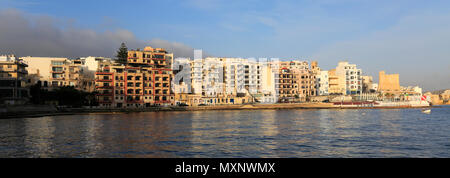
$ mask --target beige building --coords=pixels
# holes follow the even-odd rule
[[[29,74],[31,83],[29,85],[33,85],[40,81],[45,90],[46,89],[51,90],[58,87],[71,86],[79,90],[90,92],[94,91],[94,75],[88,73],[84,64],[84,60],[82,59],[54,58],[56,57],[23,57],[23,59],[29,66],[27,70]]]
[[[384,71],[380,71],[379,74],[379,80],[378,87],[378,91],[386,93],[395,93],[400,91],[399,76],[399,74],[385,74],[385,72]]]
[[[336,94],[341,95],[345,95],[346,91],[345,79],[342,76],[336,75],[336,69],[333,69],[328,71],[329,85],[329,91],[328,91],[330,95]]]
[[[21,57],[28,65],[28,69],[27,67],[28,74],[32,75],[33,74],[38,76],[44,87],[47,87],[51,85],[52,77],[53,79],[52,66],[52,61],[56,62],[61,63],[61,67],[63,65],[64,61],[68,60],[67,58],[47,57],[34,57],[29,56],[25,57]],[[58,76],[56,72],[54,76]]]

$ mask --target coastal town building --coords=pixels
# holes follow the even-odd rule
[[[346,76],[341,76],[336,74],[336,69],[332,69],[328,71],[329,85],[328,93],[332,95],[345,95],[346,91],[345,79],[344,77]]]
[[[29,66],[27,70],[29,74],[30,85],[35,85],[39,80],[43,88],[47,90],[51,90],[60,87],[70,86],[82,91],[90,92],[94,92],[94,82],[95,72],[104,62],[93,63],[86,59],[98,59],[93,57],[86,58],[70,59],[66,58],[46,57],[23,57],[23,59]],[[112,63],[109,60],[108,63]]]
[[[175,104],[175,96],[171,87],[171,81],[173,77],[172,69],[173,53],[168,53],[165,49],[159,48],[145,47],[144,50],[137,49],[128,51],[128,64],[126,65],[113,64],[104,66],[99,72],[96,72],[95,85],[96,89],[98,92],[97,96],[100,106],[105,107],[115,107],[119,108],[126,107],[139,108],[155,106],[166,106]]]
[[[223,102],[213,102],[216,100],[204,99],[205,103],[201,103],[210,105],[215,104],[220,104],[237,103],[235,102],[226,102],[227,98],[238,97],[248,97],[251,99],[243,100],[241,101],[254,102],[258,101],[265,102],[273,102],[275,99],[271,96],[275,93],[273,85],[269,86],[269,85],[274,83],[274,78],[269,64],[253,60],[238,58],[226,58],[208,57],[203,59],[195,59],[193,60],[184,58],[178,59],[174,62],[175,69],[174,67],[175,78],[173,84],[173,88],[176,93],[191,94],[204,97],[205,98],[218,98],[218,101],[225,101]],[[263,87],[262,81],[263,73],[266,80]],[[237,99],[232,99],[233,101],[237,101]]]
[[[257,98],[258,102],[263,103],[267,103],[267,104],[271,103],[275,103],[277,102],[275,85],[276,68],[274,71],[274,66],[268,61],[259,61],[260,65],[260,70],[259,70],[261,74],[260,77],[260,83],[261,81],[259,92],[258,94],[254,94],[255,98]]]
[[[277,98],[279,102],[298,102],[307,101],[308,98],[312,96],[316,96],[316,72],[311,71],[307,61],[283,61],[279,62],[278,73],[276,80],[276,89],[278,92]]]
[[[316,86],[317,90],[316,92],[318,96],[330,95],[329,94],[329,72],[327,71],[319,71],[317,75],[316,76]]]
[[[349,95],[352,94],[358,94],[362,93],[362,79],[361,77],[362,73],[361,69],[357,68],[356,64],[350,64],[346,61],[341,61],[336,68],[336,74],[344,79],[345,79],[345,90],[346,88],[345,94]]]
[[[27,77],[28,73],[26,69],[28,66],[24,61],[18,58],[14,55],[2,55],[0,58],[0,104],[12,105],[25,104],[29,99],[29,89],[27,86]]]
[[[296,74],[293,69],[290,69],[286,62],[280,62],[280,65],[278,74],[276,77],[276,85],[277,97],[278,101],[277,102],[285,103],[286,102],[294,102],[299,99],[298,90],[298,84],[296,78]]]
[[[62,72],[62,67],[64,64],[68,59],[69,58],[46,57],[36,57],[26,56],[28,57],[24,57],[20,58],[23,59],[28,65],[27,70],[29,75],[33,74],[37,76],[38,80],[35,81],[41,81],[43,87],[50,87],[52,82],[52,78],[56,77],[57,78],[62,78]],[[53,73],[52,66],[55,64],[60,64],[61,68],[55,69],[55,73]],[[61,71],[59,75],[57,70],[61,70]],[[35,84],[36,83],[31,83],[31,85]],[[55,65],[55,67],[57,66],[59,65]]]

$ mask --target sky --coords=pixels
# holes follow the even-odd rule
[[[345,60],[356,65],[363,70],[364,75],[372,75],[377,83],[379,70],[384,70],[388,73],[399,73],[401,86],[418,85],[426,90],[450,89],[450,1],[444,0],[267,0],[166,0],[162,1],[142,0],[125,1],[117,0],[0,0],[0,53],[14,53],[20,56],[54,56],[67,57],[100,56],[112,57],[122,41],[131,49],[141,48],[148,46],[167,48],[173,52],[176,57],[193,57],[193,49],[202,49],[206,56],[256,58],[263,57],[268,58],[275,57],[284,60],[317,60],[324,71],[337,67],[337,62]]]

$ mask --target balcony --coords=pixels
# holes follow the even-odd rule
[[[99,82],[112,82],[112,79],[97,79],[94,81]]]
[[[157,104],[164,103],[170,103],[172,102],[167,100],[165,101],[153,101]]]
[[[111,75],[114,73],[108,72],[96,72],[95,75]]]
[[[112,89],[115,87],[111,86],[95,86],[95,88],[101,88],[108,89]]]
[[[96,95],[100,96],[113,96],[113,93],[111,92],[101,92]]]

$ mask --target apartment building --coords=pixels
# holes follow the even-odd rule
[[[328,77],[329,72],[327,71],[318,71],[318,73],[316,75],[316,94],[319,96],[329,95],[329,75]]]
[[[169,53],[164,49],[160,48],[145,47],[144,50],[132,50],[128,51],[128,64],[124,65],[114,64],[105,66],[98,72],[96,72],[95,85],[98,92],[97,99],[101,107],[131,107],[138,108],[149,107],[157,105],[161,105],[165,106],[170,105],[174,105],[175,101],[174,94],[171,87],[171,83],[173,76],[172,66],[173,54]]]
[[[33,85],[40,81],[44,89],[51,90],[60,87],[67,86],[71,86],[79,90],[90,92],[94,91],[94,81],[95,71],[89,72],[89,68],[93,68],[86,65],[86,58],[72,59],[65,58],[47,57],[29,57],[23,57],[23,60],[26,61],[29,66],[27,70],[29,74],[29,78],[31,82],[30,85]]]
[[[336,68],[336,75],[337,75],[344,78],[345,80],[345,89],[346,89],[345,93],[348,94],[361,94],[362,92],[362,79],[361,77],[362,73],[361,69],[357,68],[356,64],[350,64],[346,61],[341,61]]]
[[[276,78],[276,83],[277,97],[278,101],[277,102],[285,103],[286,102],[294,102],[299,99],[298,81],[297,78],[298,71],[294,68],[296,67],[291,67],[291,62],[279,62],[278,70],[278,74]]]
[[[284,61],[279,63],[279,71],[277,81],[278,81],[277,86],[278,94],[278,98],[279,102],[294,102],[305,101],[312,96],[316,96],[316,75],[317,71],[311,70],[308,62],[304,61]],[[315,66],[315,70],[318,68]],[[317,63],[314,64],[317,65]]]
[[[328,92],[330,95],[345,95],[346,93],[345,76],[341,76],[336,74],[336,69],[332,69],[328,71],[328,81],[329,85]]]
[[[53,77],[62,78],[64,61],[68,61],[68,58],[46,57],[34,57],[29,56],[25,57],[21,57],[28,65],[27,70],[29,75],[34,75],[38,78],[34,82],[41,81],[43,87],[47,87],[51,86],[51,80]],[[52,63],[58,64],[62,68],[56,67],[59,69],[54,69],[56,73],[52,73]],[[31,85],[32,85],[36,83],[31,83]],[[57,70],[61,70],[62,71],[57,71]],[[58,76],[58,72],[60,72],[59,74]],[[57,64],[55,67],[58,66]]]
[[[260,62],[252,59],[232,58],[226,58],[208,57],[203,59],[178,59],[175,62],[175,72],[174,91],[179,92],[186,93],[186,92],[204,97],[217,98],[222,98],[217,101],[220,101],[224,100],[226,102],[217,102],[219,104],[226,104],[227,97],[238,96],[250,96],[251,100],[244,100],[248,102],[262,101],[270,101],[267,96],[269,92],[263,93],[262,81],[263,69]],[[266,81],[273,83],[273,77]],[[265,90],[273,89],[275,88],[265,87]],[[216,102],[210,102],[206,104],[215,104]],[[267,73],[265,77],[271,77]],[[270,72],[267,69],[267,65],[265,72]]]
[[[259,101],[257,102],[264,103],[275,103],[279,100],[276,97],[275,81],[275,77],[277,74],[275,73],[277,70],[274,65],[267,61],[259,61],[260,65],[260,71],[261,75],[260,76],[260,80],[261,84],[260,85],[259,94],[252,95]]]
[[[28,101],[29,97],[29,89],[26,87],[27,83],[27,77],[28,73],[26,69],[29,66],[22,60],[13,55],[2,55],[0,58],[0,104],[13,105],[24,104]]]

